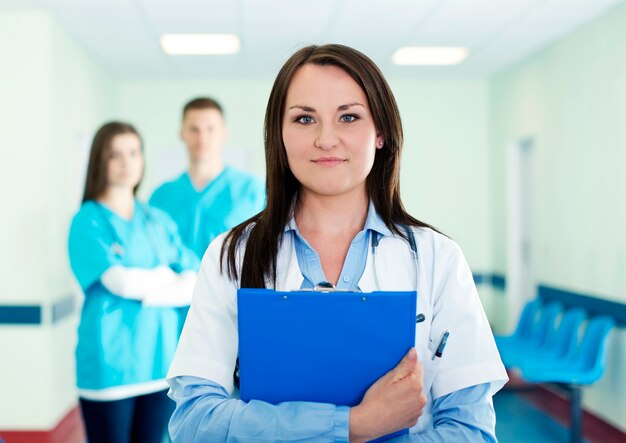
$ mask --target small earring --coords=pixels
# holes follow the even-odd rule
[[[378,142],[378,147],[381,148],[383,146],[383,142],[381,141],[382,142]]]

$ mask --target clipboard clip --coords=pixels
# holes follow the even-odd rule
[[[294,290],[290,292],[315,292],[328,293],[332,292],[357,293],[363,292],[360,290],[340,289],[330,282],[325,281],[319,283],[312,288],[306,288]]]
[[[313,289],[315,291],[320,291],[325,292],[323,291],[332,292],[337,291],[337,289],[335,285],[327,281],[325,281],[317,284]]]

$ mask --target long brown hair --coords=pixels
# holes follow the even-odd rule
[[[226,267],[227,274],[233,281],[241,277],[240,287],[264,287],[267,279],[275,284],[277,257],[285,226],[289,219],[301,185],[290,170],[282,137],[282,123],[287,92],[294,74],[302,65],[334,66],[344,70],[362,89],[366,95],[377,132],[384,135],[384,147],[376,150],[374,163],[366,181],[367,192],[378,213],[388,228],[396,234],[406,238],[406,234],[399,226],[431,227],[407,214],[400,197],[400,156],[403,143],[403,133],[400,115],[393,93],[377,66],[368,57],[356,50],[343,45],[330,44],[321,46],[312,45],[302,48],[290,57],[278,73],[269,97],[265,117],[264,140],[265,149],[267,205],[263,211],[235,228],[227,235],[221,249],[221,272]],[[240,274],[236,265],[238,248],[245,239],[246,247]]]
[[[107,185],[108,165],[108,160],[111,148],[112,141],[115,136],[125,134],[133,134],[138,137],[143,151],[143,143],[139,134],[135,128],[131,124],[123,122],[113,121],[105,124],[97,131],[92,142],[90,153],[83,197],[83,202],[96,199],[105,191]],[[134,187],[133,192],[135,194],[142,180]]]

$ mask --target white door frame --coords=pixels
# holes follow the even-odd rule
[[[511,141],[507,147],[507,186],[506,190],[507,204],[507,272],[506,293],[507,303],[507,323],[509,328],[513,328],[517,322],[522,308],[526,301],[535,297],[536,290],[532,270],[532,211],[533,155],[535,140],[531,137],[524,137]]]

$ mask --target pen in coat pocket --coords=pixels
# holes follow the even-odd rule
[[[437,356],[437,358],[441,358],[444,350],[450,333],[449,330],[445,330],[447,331],[444,331],[438,344],[434,354],[433,353],[432,360],[434,360]]]

